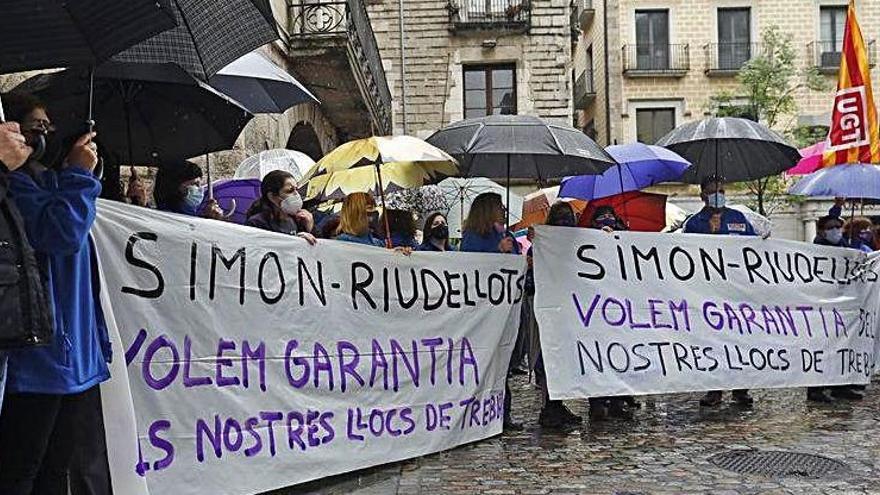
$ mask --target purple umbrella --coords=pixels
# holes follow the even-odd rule
[[[221,209],[225,212],[231,211],[228,219],[238,224],[244,224],[246,220],[246,214],[252,203],[260,197],[261,193],[261,181],[258,179],[230,179],[228,180],[220,180],[213,183],[213,194]],[[203,204],[200,210],[206,205]]]
[[[665,148],[639,143],[609,146],[605,149],[619,164],[610,168],[601,175],[592,175],[568,177],[562,181],[559,196],[563,197],[590,200],[613,196],[627,192],[637,191],[658,183],[678,180],[691,164],[676,153]]]

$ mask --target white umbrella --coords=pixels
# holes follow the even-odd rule
[[[270,172],[276,170],[283,170],[293,174],[298,184],[305,174],[316,163],[307,155],[298,151],[286,149],[271,149],[252,156],[242,161],[235,173],[234,178],[256,178],[261,179]]]
[[[509,196],[510,205],[506,205],[508,190],[501,185],[486,178],[448,178],[438,184],[443,193],[447,208],[446,213],[450,236],[454,238],[460,238],[462,234],[463,219],[467,218],[471,204],[476,197],[484,193],[497,193],[508,208],[510,215],[510,224],[513,225],[521,220],[523,208],[523,197],[511,192]]]
[[[744,214],[749,222],[751,223],[757,235],[762,237],[766,237],[770,235],[772,228],[772,221],[747,207],[747,206],[739,204],[733,204],[728,206],[730,208],[738,211]]]
[[[666,223],[666,228],[664,228],[663,232],[671,232],[676,231],[681,228],[686,219],[692,214],[684,209],[668,201],[667,200],[665,209]]]

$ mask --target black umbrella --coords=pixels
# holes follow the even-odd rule
[[[231,148],[244,127],[253,116],[236,102],[190,75],[174,64],[132,64],[111,62],[99,66],[95,72],[95,113],[98,118],[102,152],[111,156],[118,163],[150,165]],[[60,132],[60,138],[71,137],[77,133],[76,125],[82,121],[89,90],[88,71],[69,69],[55,74],[42,74],[24,81],[16,89],[36,94],[49,103],[49,113]]]
[[[173,27],[176,23],[169,0],[67,0],[5,0],[2,5],[0,26],[0,74],[31,70],[80,65],[94,66],[127,48]],[[0,100],[0,122],[6,120]]]
[[[175,63],[191,74],[205,81],[226,66],[240,57],[279,37],[269,0],[172,0],[173,11],[178,24],[176,28],[161,33],[126,50],[114,57],[114,61],[158,64],[165,63]]]
[[[509,196],[510,178],[535,179],[540,182],[570,176],[600,174],[617,162],[595,142],[579,130],[570,127],[546,123],[537,117],[522,115],[499,115],[460,121],[438,131],[427,139],[429,143],[449,153],[459,161],[462,175],[473,177],[504,178],[507,182]]]
[[[282,113],[296,105],[307,102],[318,102],[317,98],[297,80],[286,71],[269,60],[258,52],[253,52],[243,56],[224,68],[209,80],[209,84],[240,103],[253,113]]]
[[[109,58],[117,53],[176,25],[169,0],[3,0],[0,22],[0,73],[6,73],[78,65],[95,65]]]
[[[659,140],[656,144],[670,149],[691,162],[693,166],[686,171],[680,180],[687,183],[698,184],[705,178],[713,175],[721,177],[726,181],[735,182],[754,180],[780,173],[794,166],[802,158],[797,149],[788,144],[782,136],[760,123],[745,119],[729,118],[711,118],[688,123],[678,127]]]

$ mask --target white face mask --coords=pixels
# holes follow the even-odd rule
[[[281,209],[289,215],[293,215],[299,212],[302,208],[303,204],[303,200],[298,192],[295,192],[285,198],[281,203]]]
[[[715,192],[717,193],[708,194],[707,198],[707,202],[708,206],[715,208],[724,208],[726,204],[726,198],[724,193]]]

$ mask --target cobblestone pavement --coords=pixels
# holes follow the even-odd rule
[[[510,433],[438,454],[311,483],[279,494],[350,493],[361,495],[468,494],[500,495],[577,494],[639,495],[646,494],[705,494],[722,495],[755,494],[880,494],[880,382],[870,387],[864,401],[817,405],[806,403],[804,389],[754,391],[756,405],[748,411],[728,403],[715,410],[701,410],[698,404],[699,394],[666,395],[641,398],[643,405],[631,419],[589,424],[585,403],[571,402],[567,405],[586,418],[583,427],[566,432],[543,430],[537,425],[539,393],[521,378],[513,385],[515,419],[526,425],[525,431]],[[720,469],[707,460],[711,455],[730,449],[786,450],[826,456],[847,463],[848,472],[815,480],[801,477],[775,478],[738,474]]]

